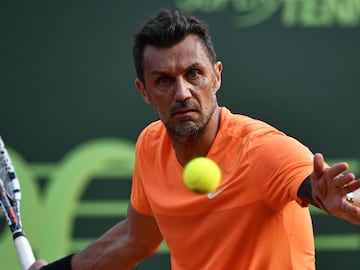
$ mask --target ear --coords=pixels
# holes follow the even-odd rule
[[[215,78],[216,79],[215,83],[215,87],[214,87],[216,91],[216,92],[220,89],[221,83],[221,76],[223,68],[222,64],[219,60],[218,62],[216,62],[214,66]]]
[[[145,87],[144,83],[141,80],[137,79],[135,81],[135,85],[136,87],[139,91],[143,98],[146,103],[151,105],[152,103],[151,99],[146,90]]]

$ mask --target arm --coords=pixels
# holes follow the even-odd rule
[[[312,174],[303,181],[298,191],[298,196],[309,203],[333,215],[355,224],[360,224],[360,193],[358,189],[360,188],[360,181],[351,173],[342,174],[348,169],[348,164],[343,162],[330,167],[327,166],[321,154],[315,154],[313,164],[314,168]],[[349,193],[353,195],[353,200],[349,200],[348,195]]]
[[[159,246],[163,239],[154,218],[150,216],[143,215],[136,211],[130,204],[128,210],[128,218],[117,224],[98,239],[82,251],[74,255],[71,259],[71,266],[72,270],[90,270],[115,269],[132,269],[139,263],[146,258],[154,254]],[[43,261],[38,261],[28,270],[36,270],[40,269],[41,265],[44,265]],[[48,268],[50,270],[56,268]]]
[[[156,223],[155,219],[149,216],[145,216],[137,212],[130,204],[128,211],[128,218],[121,222],[111,229],[100,238],[81,252],[75,255],[72,260],[72,269],[76,270],[95,269],[122,269],[131,269],[147,257],[153,255],[156,251],[162,240],[162,237]]]

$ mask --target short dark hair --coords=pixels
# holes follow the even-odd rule
[[[158,14],[147,20],[139,31],[135,33],[134,37],[133,52],[133,58],[138,78],[139,79],[144,82],[144,57],[143,55],[145,47],[149,45],[157,47],[170,47],[178,43],[187,37],[188,35],[193,34],[197,36],[201,39],[206,50],[211,63],[214,64],[216,60],[216,55],[209,32],[207,24],[193,16],[179,10],[161,9]]]

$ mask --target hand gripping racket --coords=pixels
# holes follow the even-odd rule
[[[0,203],[6,219],[12,233],[16,250],[18,256],[23,270],[26,270],[36,261],[30,244],[23,231],[20,214],[20,206],[21,194],[19,181],[9,155],[6,149],[3,141],[0,135]]]

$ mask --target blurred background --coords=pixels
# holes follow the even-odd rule
[[[340,160],[348,160],[353,171],[360,175],[359,123],[360,71],[360,7],[357,0],[231,0],[158,0],[154,1],[46,0],[22,1],[0,1],[0,133],[11,151],[23,188],[22,214],[26,231],[37,255],[50,261],[64,255],[82,248],[125,216],[130,189],[134,144],[139,133],[146,125],[157,118],[152,108],[145,104],[134,86],[135,75],[131,53],[133,34],[147,18],[162,8],[178,8],[192,13],[209,24],[218,58],[224,65],[223,84],[218,96],[219,103],[233,111],[266,121],[302,142],[315,152],[322,152],[330,163]],[[312,209],[317,253],[317,269],[325,270],[356,266],[360,247],[359,227],[341,221]],[[19,269],[5,219],[0,215],[0,269]],[[164,244],[158,254],[139,265],[136,269],[170,269],[168,250]]]

